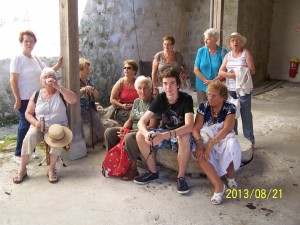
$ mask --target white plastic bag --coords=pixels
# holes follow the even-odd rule
[[[235,118],[238,119],[240,116],[240,103],[239,99],[235,99],[231,96],[228,96],[228,97],[227,101],[235,105],[236,107],[236,114]]]

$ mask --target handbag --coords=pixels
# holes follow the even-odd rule
[[[104,177],[122,177],[126,174],[128,170],[130,165],[130,161],[129,160],[128,155],[124,146],[125,139],[125,135],[130,132],[129,128],[124,130],[124,135],[121,139],[119,143],[108,151],[106,154],[102,164],[102,173]]]

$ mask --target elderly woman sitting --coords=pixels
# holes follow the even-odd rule
[[[136,141],[137,125],[138,122],[142,116],[148,109],[153,100],[152,91],[152,84],[151,79],[144,76],[139,76],[136,80],[134,85],[139,97],[134,101],[130,115],[128,120],[124,123],[123,127],[114,127],[106,129],[105,134],[104,132],[107,150],[111,149],[114,146],[119,143],[120,139],[124,134],[125,128],[132,130],[130,133],[126,134],[125,139],[125,148],[127,151],[130,161],[130,167],[127,173],[122,179],[127,181],[132,179],[136,176],[137,172],[137,159],[139,156],[139,149]],[[155,127],[157,121],[154,116],[150,121],[148,128]]]
[[[67,145],[72,141],[72,136],[66,126],[68,126],[68,121],[65,102],[69,104],[75,104],[77,101],[77,97],[75,93],[65,87],[59,85],[58,82],[55,71],[51,68],[44,68],[40,77],[40,82],[43,87],[37,94],[37,99],[35,99],[36,93],[32,95],[25,113],[26,118],[31,124],[29,129],[23,141],[20,166],[18,171],[12,181],[17,184],[21,183],[27,175],[27,169],[26,167],[29,161],[31,155],[36,145],[44,140],[51,146],[50,153],[50,162],[47,175],[50,183],[56,183],[58,179],[56,172],[56,163],[63,149],[62,147]],[[44,118],[44,123],[41,123],[41,117]],[[61,137],[55,141],[55,137]],[[51,137],[55,143],[52,144]],[[52,133],[50,128],[50,127],[52,127]]]
[[[237,184],[234,178],[234,172],[239,169],[241,160],[241,149],[239,143],[235,137],[234,127],[236,110],[235,106],[227,101],[228,93],[227,87],[221,81],[213,81],[208,85],[207,92],[208,101],[200,103],[197,110],[197,114],[192,134],[194,138],[195,142],[193,153],[194,158],[197,160],[199,165],[212,183],[214,187],[214,194],[211,199],[212,204],[220,204],[226,189],[220,178],[220,177],[225,175],[227,179],[229,188],[237,188]]]

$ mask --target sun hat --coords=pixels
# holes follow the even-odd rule
[[[242,44],[241,44],[242,46],[245,45],[246,41],[247,43],[247,38],[243,36],[239,33],[237,32],[235,32],[231,34],[227,36],[226,35],[225,42],[227,45],[228,46],[230,46],[230,39],[234,37],[236,37],[240,39],[241,41],[242,39]]]
[[[50,126],[47,133],[45,133],[44,139],[47,144],[52,147],[64,147],[68,145],[71,141],[73,137],[72,131],[68,128],[59,124],[54,124]]]

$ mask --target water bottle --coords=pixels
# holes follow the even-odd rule
[[[45,120],[44,115],[40,115],[40,120],[41,128],[41,132],[45,132]]]

